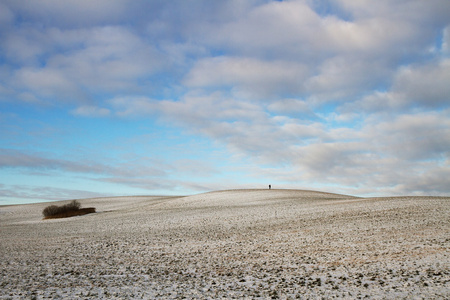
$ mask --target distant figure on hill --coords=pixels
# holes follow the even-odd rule
[[[269,185],[269,189],[271,189],[271,185]]]

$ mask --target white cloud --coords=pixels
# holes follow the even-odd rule
[[[54,99],[58,101],[74,101],[83,103],[87,101],[92,101],[92,94],[117,92],[134,90],[136,91],[151,90],[151,83],[150,78],[166,64],[162,58],[162,54],[146,43],[139,37],[121,27],[102,27],[84,30],[72,30],[66,31],[51,29],[47,31],[48,35],[41,43],[37,39],[45,33],[31,31],[33,43],[32,47],[19,42],[22,40],[29,44],[30,38],[12,38],[9,43],[12,52],[18,53],[18,57],[32,63],[15,70],[8,84],[18,90],[34,93],[37,98]],[[41,56],[44,57],[44,65],[40,66],[32,60],[39,60]],[[63,52],[56,52],[58,47],[64,48]],[[25,49],[20,51],[15,51],[16,48]],[[46,47],[49,43],[52,47]]]
[[[421,66],[410,66],[401,68],[394,79],[393,87],[393,91],[399,93],[403,93],[405,98],[406,98],[412,103],[428,107],[442,107],[449,103],[450,87],[450,59],[445,59],[437,63],[432,63]]]
[[[196,63],[184,81],[186,85],[196,87],[214,88],[215,87],[232,87],[238,90],[243,90],[245,94],[251,97],[265,97],[287,93],[299,93],[302,89],[302,83],[307,74],[307,69],[301,64],[284,61],[263,61],[250,58],[222,57],[202,59]]]
[[[83,46],[76,51],[67,55],[56,55],[49,59],[49,65],[53,67],[64,69],[66,73],[71,74],[78,82],[91,88],[98,87],[108,90],[112,90],[124,87],[129,87],[136,84],[129,82],[151,75],[162,66],[160,54],[150,45],[143,42],[141,38],[121,27],[99,27],[84,33]]]
[[[13,21],[14,15],[10,8],[8,8],[5,4],[1,3],[0,4],[0,24],[5,24],[9,25]]]
[[[45,44],[46,38],[44,34],[35,29],[31,28],[28,28],[16,31],[12,30],[5,33],[3,40],[4,46],[2,47],[5,54],[8,59],[13,62],[22,64],[26,63],[36,65],[39,56],[45,53]]]
[[[112,109],[114,110],[115,114],[121,117],[131,117],[140,116],[157,113],[157,102],[147,97],[143,96],[129,96],[127,97],[118,97],[108,100],[108,104],[111,105]]]
[[[374,123],[368,125],[363,130],[367,140],[372,139],[377,141],[375,149],[380,153],[408,161],[412,163],[423,160],[439,160],[450,157],[450,121],[448,117],[448,111],[443,112],[423,113],[399,115],[389,120],[373,120]]]
[[[318,67],[318,75],[309,78],[305,83],[306,88],[311,96],[311,99],[319,102],[336,101],[351,101],[363,94],[368,90],[384,85],[389,78],[390,72],[382,62],[376,61],[364,61],[350,57],[339,56],[326,60]]]
[[[238,51],[242,51],[248,55],[253,54],[260,54],[261,52],[269,54],[276,49],[276,53],[295,54],[291,52],[293,47],[300,51],[307,47],[301,47],[301,43],[307,40],[313,41],[313,33],[308,29],[316,27],[320,20],[318,16],[302,1],[291,1],[287,2],[272,2],[256,7],[244,15],[241,15],[238,20],[233,20],[227,23],[219,24],[219,28],[212,28],[212,30],[207,38],[212,42]]]
[[[370,187],[373,193],[396,194],[425,194],[429,192],[443,194],[450,192],[448,187],[443,188],[443,180],[434,175],[450,172],[449,160],[450,156],[450,126],[447,112],[442,113],[424,113],[412,115],[402,115],[390,120],[380,120],[374,119],[359,131],[351,130],[340,135],[329,133],[336,141],[329,143],[318,142],[296,148],[298,159],[294,165],[297,170],[296,180],[303,182],[313,182],[317,180],[331,184],[353,188],[353,194],[363,193],[364,189]]]
[[[389,90],[381,92],[377,91],[363,97],[357,101],[348,103],[341,106],[340,111],[344,113],[370,113],[384,114],[389,113],[396,114],[402,111],[413,111],[419,109],[440,109],[448,106],[450,91],[450,62],[449,58],[438,61],[434,61],[421,65],[411,65],[400,67],[393,76],[392,85]]]
[[[443,33],[441,45],[441,50],[444,55],[450,55],[450,25],[444,28]]]
[[[15,13],[22,18],[33,22],[37,22],[46,26],[69,27],[95,26],[108,22],[124,20],[124,18],[133,6],[129,1],[123,0],[118,0],[113,2],[105,0],[99,0],[94,2],[87,0],[70,0],[62,2],[55,0],[45,0],[37,2],[11,1],[6,0],[7,5],[13,9]]]
[[[85,105],[86,106],[81,106],[77,108],[72,111],[72,114],[79,116],[88,117],[102,117],[109,116],[110,114],[110,110],[106,108],[102,108],[98,107]]]
[[[72,94],[77,93],[78,88],[76,84],[67,78],[65,73],[55,69],[33,69],[29,68],[17,71],[13,80],[15,85],[20,87],[26,91],[30,91],[39,97],[40,96],[49,97],[58,95],[63,100]]]
[[[154,167],[155,163],[150,159],[139,156],[139,163],[136,154],[133,159],[125,160],[121,160],[121,162],[113,164],[105,159],[105,162],[95,162],[88,158],[77,161],[73,161],[69,159],[61,158],[56,158],[54,154],[48,153],[36,153],[4,148],[0,148],[0,168],[22,168],[32,170],[41,170],[43,174],[50,175],[61,172],[67,172],[99,176],[99,175],[111,177],[129,178],[140,177],[163,177],[168,173],[162,168]]]
[[[158,102],[158,108],[161,113],[175,123],[181,123],[187,125],[191,125],[194,127],[203,126],[207,127],[212,123],[223,123],[221,122],[232,123],[238,121],[258,122],[259,120],[264,119],[266,115],[258,105],[247,102],[234,99],[220,93],[214,93],[212,94],[193,94],[187,95],[179,101],[171,101],[167,100]]]
[[[52,187],[46,187],[27,185],[22,184],[18,185],[4,185],[0,184],[0,206],[4,200],[4,202],[9,203],[10,199],[17,199],[18,203],[15,204],[20,204],[34,202],[42,202],[43,200],[52,201],[71,199],[76,199],[100,197],[111,196],[115,195],[112,193],[101,193],[83,190],[72,189]]]
[[[306,101],[296,99],[288,98],[280,100],[271,102],[272,103],[268,105],[267,109],[271,112],[277,115],[289,116],[291,117],[303,119],[304,118],[308,119],[312,118],[314,119],[318,118],[318,117],[310,106]]]

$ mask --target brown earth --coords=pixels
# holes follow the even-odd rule
[[[97,213],[75,218],[42,220],[41,211],[48,203],[0,207],[0,299],[181,299],[337,299],[450,299],[450,197],[402,197],[362,198],[309,191],[273,190],[238,190],[214,192],[184,197],[124,197],[87,199],[79,200],[82,205],[97,208]]]

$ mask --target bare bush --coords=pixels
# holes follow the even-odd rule
[[[71,201],[69,204],[64,205],[64,207],[65,207],[69,210],[77,210],[81,208],[81,204],[76,200]]]
[[[57,206],[55,205],[51,205],[47,207],[43,210],[43,214],[45,218],[46,217],[50,216],[55,215],[57,214],[59,209],[61,209]]]
[[[61,206],[51,205],[45,208],[42,213],[43,213],[44,217],[46,218],[57,215],[65,214],[71,212],[77,211],[80,209],[81,205],[78,201],[74,200],[69,203]]]

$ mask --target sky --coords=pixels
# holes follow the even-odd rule
[[[47,0],[37,1],[3,0],[0,4],[0,204],[17,204],[92,197],[142,195],[187,195],[216,190],[247,188],[288,188],[325,191],[359,196],[450,195],[450,0],[337,0],[299,1],[237,0],[221,1],[193,0],[155,1],[115,0]]]

